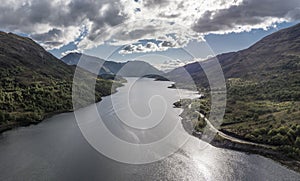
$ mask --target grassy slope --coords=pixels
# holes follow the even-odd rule
[[[298,159],[300,158],[300,70],[300,24],[296,26],[282,30],[266,37],[248,49],[240,52],[230,62],[234,62],[223,67],[229,70],[227,76],[228,105],[226,109],[225,119],[222,128],[224,131],[250,141],[280,146],[280,149],[284,150],[288,156]],[[238,70],[239,66],[246,69],[243,72]]]
[[[300,23],[296,26],[282,30],[266,37],[246,50],[221,55],[217,56],[224,72],[227,88],[227,104],[225,117],[221,129],[228,134],[250,141],[278,146],[278,150],[282,151],[289,157],[300,160],[300,60]],[[173,79],[177,76],[178,85],[185,81],[181,79],[182,72],[186,70],[190,73],[201,90],[208,85],[207,79],[202,69],[197,62],[175,70],[167,75]],[[200,104],[201,100],[195,101]],[[201,130],[201,128],[196,127],[197,130]],[[199,110],[199,106],[194,109]],[[207,94],[209,97],[209,88]],[[201,121],[199,125],[203,125]]]
[[[46,51],[40,46],[30,39],[11,34],[0,32],[0,112],[0,132],[7,129],[20,125],[26,125],[39,122],[48,115],[57,112],[69,111],[73,109],[72,100],[72,85],[73,75],[75,71],[75,67],[66,65]],[[103,96],[111,94],[111,89],[113,82],[97,78],[96,90],[95,92],[97,102]],[[85,71],[81,70],[79,74],[86,79],[91,79],[93,75]],[[91,100],[85,100],[78,105],[83,106],[91,102]]]

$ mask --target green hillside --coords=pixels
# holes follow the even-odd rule
[[[73,109],[72,100],[72,84],[75,67],[67,65],[53,56],[32,40],[24,37],[9,33],[0,32],[0,113],[0,132],[17,126],[30,124],[39,122],[49,115],[59,112],[69,111]],[[102,96],[111,94],[112,86],[112,81],[97,78],[96,90],[95,95],[98,102]],[[93,75],[81,69],[79,72],[82,78],[89,80]],[[91,103],[92,100],[84,100],[77,105],[81,107]],[[84,89],[86,94],[88,94],[88,88]],[[85,83],[81,82],[83,88]]]
[[[283,150],[286,155],[299,160],[300,156],[300,24],[281,30],[266,37],[247,49],[241,51],[222,54],[217,56],[223,70],[226,81],[227,91],[227,103],[225,116],[221,129],[224,133],[246,140],[254,142],[277,146],[279,150]],[[204,62],[196,62],[174,70],[165,76],[178,83],[176,85],[189,87],[183,76],[185,71],[189,73],[197,85],[199,89],[204,90],[209,101],[209,88],[207,79],[205,73],[200,65],[209,64],[211,60]],[[197,101],[199,105],[202,102]]]

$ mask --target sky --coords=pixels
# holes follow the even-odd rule
[[[162,69],[169,69],[196,60],[202,60],[221,53],[240,50],[248,47],[265,36],[279,30],[294,25],[300,21],[300,0],[294,0],[203,0],[84,0],[0,0],[0,29],[7,32],[11,32],[32,38],[58,58],[71,52],[81,52],[109,60],[124,61],[135,59],[147,61]]]

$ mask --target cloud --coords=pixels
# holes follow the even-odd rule
[[[30,35],[30,37],[37,41],[41,43],[41,45],[45,47],[46,49],[50,49],[59,48],[66,44],[68,44],[70,41],[75,42],[76,39],[80,37],[81,32],[80,28],[76,27],[67,27],[69,28],[61,29],[54,28],[44,33],[39,33]]]
[[[61,54],[62,56],[63,57],[71,53],[83,53],[81,51],[75,50],[69,50],[67,51],[66,51]]]
[[[178,67],[184,66],[187,63],[180,60],[167,60],[169,61],[165,61],[161,64],[155,66],[160,70],[165,71],[166,71],[166,72],[170,70],[174,69]]]
[[[143,5],[146,7],[152,7],[156,6],[160,7],[163,6],[167,6],[169,4],[169,0],[146,0],[148,1],[143,1]]]
[[[146,42],[148,43],[144,45],[140,44],[131,44],[126,46],[121,50],[118,52],[121,54],[141,53],[153,52],[160,51],[165,51],[170,48],[180,47],[175,45],[177,44],[173,43],[175,42],[168,41],[164,41],[157,44],[152,42]]]
[[[58,36],[59,38],[62,34],[62,31],[58,29],[55,28],[50,30],[46,33],[36,34],[31,35],[33,36],[31,37],[38,41],[49,41],[57,39]]]
[[[141,53],[154,52],[158,51],[162,51],[166,50],[165,48],[156,44],[152,42],[148,42],[148,43],[144,45],[140,44],[136,45],[135,44],[131,44],[126,46],[121,50],[119,52],[120,54],[124,54]]]
[[[261,28],[265,29],[277,22],[280,22],[299,19],[300,13],[300,0],[290,0],[284,2],[280,0],[244,0],[241,4],[232,6],[228,8],[215,11],[206,11],[197,21],[192,27],[196,32],[205,33],[213,32],[221,34],[229,32],[238,32],[249,31],[252,29]]]
[[[157,43],[154,43],[150,41],[146,40],[144,41],[149,41],[145,44],[140,43],[134,44],[130,44],[125,46],[118,52],[121,54],[143,53],[162,51],[165,51],[169,49],[170,48],[179,48],[184,46],[189,42],[187,41],[177,41],[175,37],[173,39],[170,35],[169,37],[162,37],[160,38],[164,41],[157,41]]]
[[[225,34],[223,33],[248,31],[261,28],[266,29],[279,22],[300,20],[300,0],[294,0],[283,1],[277,0],[175,0],[62,0],[12,0],[8,1],[0,0],[0,27],[6,31],[19,32],[27,34],[40,43],[47,49],[59,48],[70,43],[75,41],[79,50],[83,50],[92,48],[102,44],[123,45],[131,45],[126,52],[147,52],[156,50],[161,51],[171,48],[183,47],[191,40],[203,41],[203,37],[210,33]],[[149,44],[148,47],[143,44],[139,45],[135,43],[146,39],[155,39],[164,43],[160,45]]]
[[[108,26],[113,26],[121,23],[126,17],[120,13],[121,8],[115,3],[117,1],[103,0],[87,0],[83,1],[79,0],[55,0],[51,1],[45,0],[31,0],[21,1],[15,0],[7,1],[1,0],[0,5],[0,25],[4,31],[20,32],[28,34],[33,38],[38,41],[48,49],[58,48],[76,40],[81,33],[83,27],[88,27],[88,35],[83,39],[88,39],[93,40],[97,35],[98,30],[104,29]]]
[[[171,60],[167,60],[160,64],[157,64],[154,66],[160,70],[167,72],[176,68],[184,66],[184,65],[198,61],[200,61],[200,59],[193,59],[189,61],[185,61],[177,59],[173,59]]]

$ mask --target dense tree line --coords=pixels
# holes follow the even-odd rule
[[[43,119],[49,114],[57,112],[69,111],[73,109],[72,94],[72,81],[64,81],[52,80],[45,83],[41,81],[33,82],[25,86],[13,78],[3,78],[0,84],[0,125],[3,125],[15,123],[25,124],[30,123],[35,123],[40,121]],[[120,83],[115,83],[113,88],[113,81],[110,81],[101,79],[97,79],[95,87],[95,100],[86,100],[84,103],[80,104],[81,107],[91,103],[94,101],[100,101],[102,96],[108,95],[115,91],[116,87],[120,86]],[[85,92],[83,98],[84,101],[88,97],[86,92]],[[89,90],[83,88],[84,92],[85,91]]]

